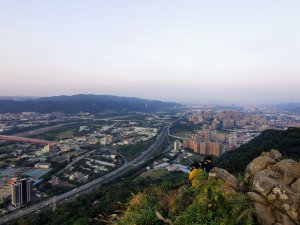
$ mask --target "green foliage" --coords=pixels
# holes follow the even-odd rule
[[[254,224],[253,216],[254,212],[253,208],[244,194],[232,193],[227,193],[224,182],[216,180],[207,180],[207,174],[203,173],[197,178],[199,182],[199,186],[195,188],[187,187],[182,187],[176,190],[169,189],[159,186],[150,187],[143,192],[133,196],[129,202],[125,211],[122,215],[117,218],[113,218],[107,223],[112,223],[117,225],[126,225],[137,224],[142,225],[163,224],[186,225],[196,224],[211,225],[249,225]]]
[[[280,151],[285,157],[293,159],[297,161],[300,159],[300,128],[290,128],[284,131],[278,130],[269,130],[265,131],[260,135],[248,143],[231,152],[228,152],[224,154],[218,159],[217,166],[225,169],[232,173],[236,173],[243,172],[248,164],[255,158],[261,155],[262,151],[268,151],[272,149],[276,149]]]
[[[62,163],[54,162],[56,161],[51,161],[51,164],[52,170],[46,174],[42,177],[45,181],[47,181],[55,174],[62,169],[67,165],[67,162]]]
[[[184,121],[176,121],[170,128],[170,132],[171,134],[175,134],[179,132],[193,132],[197,130],[201,129],[202,124],[194,124],[190,123],[186,120]]]

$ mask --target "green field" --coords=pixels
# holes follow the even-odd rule
[[[41,139],[53,141],[62,138],[66,138],[70,137],[75,134],[78,130],[80,125],[76,124],[77,125],[70,125],[62,127],[58,129],[47,131],[43,133],[31,136],[32,138],[36,138]]]
[[[177,132],[173,135],[176,136],[186,138],[190,138],[192,134],[196,133],[195,132],[189,131],[179,131],[181,132]]]
[[[59,128],[47,131],[44,132],[39,134],[30,136],[31,138],[35,138],[53,141],[62,139],[66,138],[70,138],[74,136],[79,136],[84,135],[87,133],[85,132],[90,132],[93,130],[95,130],[102,126],[107,125],[107,122],[103,122],[101,121],[96,123],[86,122],[79,122],[75,124],[71,124],[60,127]],[[79,134],[79,130],[80,126],[88,126],[90,129],[90,131],[84,131],[80,133]]]
[[[180,136],[185,137],[194,133],[198,130],[201,130],[201,124],[192,124],[188,122],[183,121],[179,121],[175,123],[170,127],[170,133],[177,136],[177,135]]]
[[[57,133],[57,137],[61,139],[69,138],[73,137],[73,136],[76,132],[78,129],[74,128],[67,130],[60,133]]]

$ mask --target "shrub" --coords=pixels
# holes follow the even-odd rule
[[[249,225],[254,224],[253,217],[254,211],[251,205],[245,195],[241,193],[234,193],[231,195],[227,195],[225,191],[224,182],[217,180],[207,180],[207,175],[205,173],[196,178],[200,185],[196,188],[185,186],[175,190],[168,190],[164,187],[155,186],[147,189],[143,192],[133,196],[129,202],[124,213],[115,219],[114,224],[127,225],[137,224],[142,225],[166,224],[183,225],[199,224],[208,225]]]

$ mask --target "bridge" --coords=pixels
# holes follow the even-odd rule
[[[0,135],[0,140],[4,141],[8,141],[23,142],[27,143],[40,144],[49,145],[51,146],[57,144],[56,142],[52,141],[43,140],[39,139],[28,138],[15,136]]]

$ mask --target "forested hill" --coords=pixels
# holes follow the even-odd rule
[[[63,96],[49,97],[34,99],[20,101],[18,100],[0,100],[0,113],[18,113],[26,111],[30,111],[42,113],[47,113],[60,111],[68,114],[77,113],[81,112],[98,113],[109,110],[110,111],[134,111],[151,112],[180,106],[180,104],[169,102],[165,102],[154,100],[149,100],[130,97],[123,97],[108,95],[75,95],[73,96]]]
[[[268,151],[272,149],[278,149],[285,157],[294,159],[299,162],[300,156],[300,128],[290,128],[284,131],[280,130],[268,130],[263,132],[257,137],[246,144],[241,146],[232,152],[228,152],[224,154],[218,159],[217,166],[225,169],[233,173],[244,172],[246,167],[252,160],[260,155],[264,151]]]

